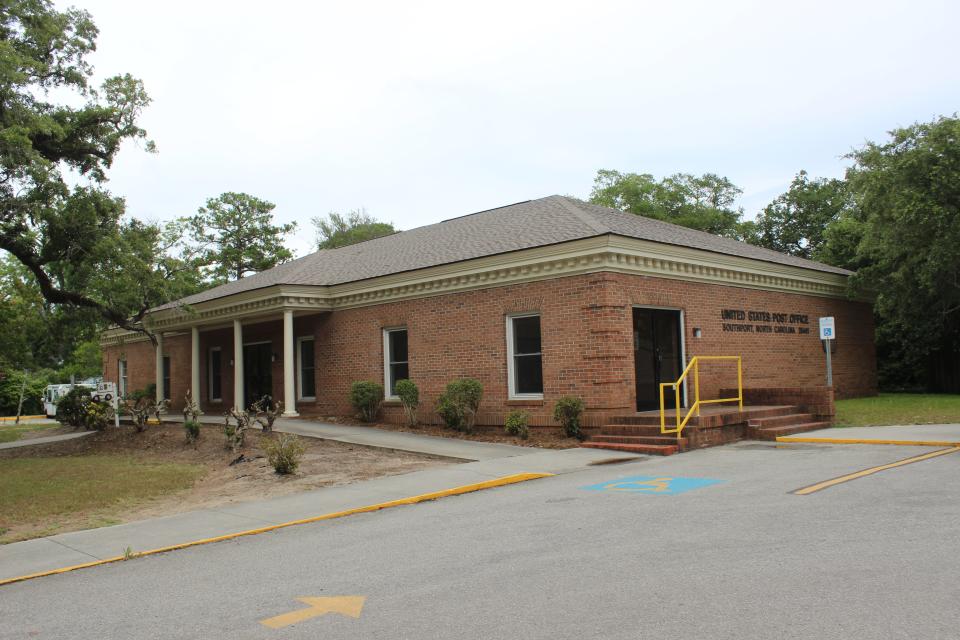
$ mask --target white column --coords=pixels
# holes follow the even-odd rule
[[[155,382],[156,402],[158,403],[164,400],[163,357],[164,353],[163,344],[163,334],[157,331],[156,336],[156,347],[155,351],[156,355],[155,362],[156,366],[155,371]]]
[[[239,320],[233,320],[234,346],[234,365],[233,369],[234,381],[234,408],[240,410],[244,410],[244,375],[243,352],[243,343],[242,326]]]
[[[199,333],[198,327],[194,326],[191,329],[191,395],[194,402],[200,403],[200,356]]]
[[[284,389],[283,396],[284,410],[282,415],[288,417],[294,417],[298,415],[296,408],[296,386],[295,365],[295,343],[293,319],[293,312],[286,309],[283,313],[283,379]]]

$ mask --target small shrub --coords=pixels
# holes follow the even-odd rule
[[[373,422],[376,418],[381,408],[384,396],[384,390],[382,385],[369,381],[357,381],[352,384],[349,398],[352,406],[358,413],[363,420],[367,422]]]
[[[195,420],[188,420],[184,422],[184,426],[187,442],[192,443],[199,439],[200,433],[200,423]]]
[[[529,436],[529,429],[528,425],[529,419],[529,413],[522,411],[516,410],[509,413],[505,422],[505,432],[509,435],[516,436],[526,440]]]
[[[250,415],[247,411],[232,409],[224,414],[225,420],[225,424],[223,429],[226,441],[226,446],[236,453],[245,445],[245,436],[252,420]],[[231,425],[231,419],[236,423]]]
[[[273,402],[272,397],[267,395],[253,405],[255,412],[254,421],[261,425],[262,432],[271,433],[275,420],[282,414],[282,402]]]
[[[417,409],[419,405],[419,391],[417,386],[413,381],[406,379],[401,379],[396,382],[395,387],[396,393],[400,400],[409,426],[416,426],[417,422]]]
[[[56,419],[63,424],[74,427],[78,427],[85,426],[85,416],[86,414],[84,406],[90,394],[86,391],[75,387],[58,400],[57,407]]]
[[[83,403],[83,409],[84,415],[83,420],[83,424],[86,429],[99,431],[105,429],[113,418],[113,409],[107,402],[95,402],[89,400]]]
[[[585,438],[581,430],[580,425],[580,419],[584,409],[584,404],[582,399],[572,396],[564,396],[558,399],[554,407],[554,419],[561,423],[565,434],[569,437],[574,437],[581,440]]]
[[[437,403],[436,410],[449,428],[469,433],[473,432],[477,413],[483,392],[482,383],[469,377],[449,383]]]
[[[282,433],[273,438],[266,439],[262,446],[270,463],[277,474],[285,475],[294,473],[299,465],[306,448],[296,435]]]
[[[187,422],[197,422],[199,417],[204,414],[203,413],[198,402],[193,398],[190,390],[188,390],[184,399],[183,416],[185,427]]]
[[[125,398],[122,405],[123,410],[130,414],[135,428],[137,432],[144,432],[147,422],[154,409],[154,403],[153,399],[145,395],[141,395],[138,397]]]

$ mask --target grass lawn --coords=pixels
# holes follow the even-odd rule
[[[960,423],[960,395],[891,393],[872,397],[841,400],[836,401],[836,426],[865,426]]]
[[[23,433],[46,429],[55,429],[60,427],[59,423],[43,424],[23,424],[17,425],[12,421],[0,422],[0,443],[15,441],[20,439]]]
[[[44,534],[55,533],[59,527],[57,519],[82,512],[90,516],[89,526],[111,524],[111,512],[154,497],[189,488],[205,470],[204,465],[176,463],[151,463],[126,455],[87,455],[73,457],[67,456],[5,459],[0,466],[0,544],[37,535],[7,535],[27,525],[41,526]]]

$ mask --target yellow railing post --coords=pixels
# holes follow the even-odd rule
[[[741,412],[743,409],[743,397],[742,374],[742,357],[737,355],[737,364],[738,386],[738,405]]]
[[[737,401],[741,412],[743,408],[742,356],[695,356],[689,362],[677,380],[672,383],[660,383],[659,388],[660,412],[660,426],[662,434],[675,433],[679,439],[683,430],[689,420],[695,413],[697,417],[701,417],[701,405]],[[735,360],[737,364],[738,392],[736,397],[720,398],[709,400],[702,400],[700,396],[699,381],[699,360]],[[682,384],[687,381],[691,370],[693,370],[694,386],[694,402],[687,410],[685,416],[681,418],[680,392]],[[664,388],[671,385],[674,391],[676,411],[675,418],[676,427],[670,430],[666,429],[665,402]]]
[[[681,429],[681,425],[680,410],[681,406],[680,401],[680,384],[674,384],[675,400],[675,411],[677,427],[677,435],[678,439]]]
[[[692,408],[695,407],[697,411],[697,416],[700,417],[700,400],[699,377],[699,361],[698,361],[694,368],[695,390],[695,400],[694,404]]]

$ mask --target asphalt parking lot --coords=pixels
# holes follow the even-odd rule
[[[422,504],[285,529],[270,533],[0,587],[0,638],[805,638],[955,638],[960,636],[960,560],[956,549],[960,536],[960,453],[951,453],[884,470],[803,495],[792,492],[831,478],[938,450],[933,447],[797,444],[786,446],[745,442],[663,458],[645,458]],[[284,614],[311,608],[350,606],[357,617],[334,612],[283,619]],[[350,601],[298,601],[335,596],[356,596]]]

